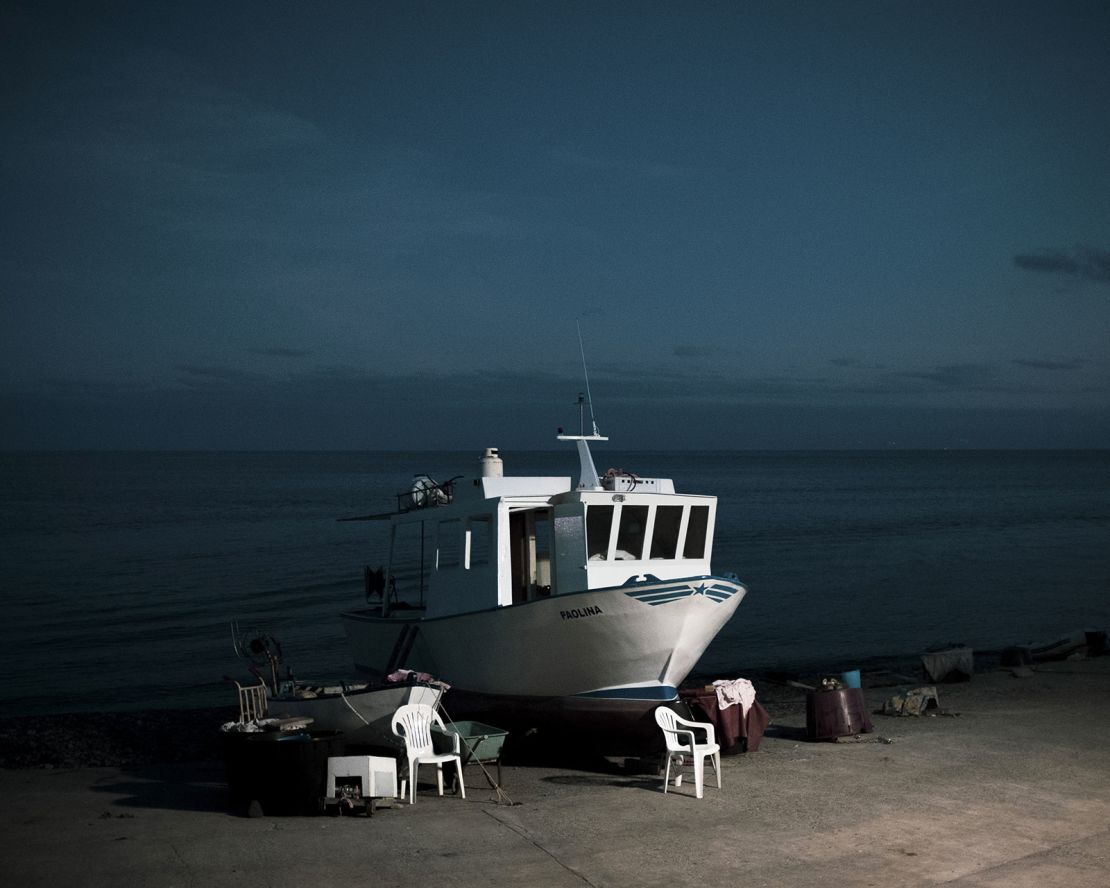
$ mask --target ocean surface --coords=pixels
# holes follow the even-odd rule
[[[272,634],[299,677],[321,679],[352,674],[338,613],[363,602],[362,570],[385,562],[384,524],[336,521],[337,517],[388,511],[417,472],[440,479],[478,474],[478,453],[212,453],[208,452],[0,453],[0,665],[0,715],[232,704],[235,692],[222,676],[248,674],[233,646],[231,621]],[[933,645],[961,642],[985,651],[1110,626],[1110,451],[749,452],[621,453],[609,447],[593,451],[598,468],[620,467],[646,477],[673,477],[678,490],[719,496],[713,569],[737,573],[750,593],[699,664],[698,673],[733,677],[768,669],[817,668],[837,672],[876,657],[912,656]],[[577,457],[570,451],[504,453],[506,474],[577,475]]]

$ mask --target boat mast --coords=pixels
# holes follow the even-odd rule
[[[587,397],[589,402],[592,431],[592,435],[596,438],[600,438],[600,434],[598,428],[595,417],[589,383],[588,374],[580,325],[580,321],[576,319],[577,330],[578,334]],[[580,413],[580,429],[582,424],[582,397],[580,393],[579,397]],[[584,431],[580,431],[580,434],[584,435]]]
[[[593,409],[592,396],[589,385],[580,321],[576,319],[577,328],[585,381],[586,393],[590,410],[592,434],[586,436],[584,425],[584,401],[582,393],[579,393],[578,400],[580,419],[580,434],[576,436],[559,433],[556,440],[576,441],[580,462],[580,476],[578,490],[600,490],[599,477],[588,446],[588,441],[607,441],[608,437],[600,435]]]

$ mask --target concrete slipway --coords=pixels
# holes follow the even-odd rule
[[[704,800],[694,800],[689,783],[663,796],[659,778],[627,769],[505,767],[504,784],[514,806],[498,805],[476,769],[468,768],[469,798],[438,797],[425,786],[415,806],[399,804],[372,817],[246,818],[229,814],[220,762],[130,769],[0,770],[0,845],[6,884],[14,886],[286,886],[634,886],[715,885],[770,886],[1106,886],[1110,878],[1110,657],[1043,664],[1025,679],[1003,671],[977,675],[969,684],[939,686],[943,716],[917,719],[874,716],[875,732],[862,743],[809,743],[800,737],[805,718],[797,705],[781,716],[770,704],[773,726],[758,752],[724,759],[722,791],[709,784]],[[891,689],[868,690],[869,707],[878,708]]]

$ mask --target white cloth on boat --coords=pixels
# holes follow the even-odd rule
[[[712,683],[716,691],[719,709],[723,710],[733,705],[740,705],[742,717],[746,717],[749,710],[756,697],[756,692],[751,682],[746,679],[741,678],[730,680],[717,680]]]
[[[226,733],[230,732],[235,733],[252,733],[273,730],[277,729],[280,725],[280,719],[267,718],[265,719],[257,719],[246,721],[234,722],[230,722],[222,724],[220,730]]]

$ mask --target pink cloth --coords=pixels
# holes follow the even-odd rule
[[[390,682],[402,682],[411,680],[415,680],[428,682],[433,681],[433,677],[429,674],[407,669],[400,669],[388,675],[385,679]]]

